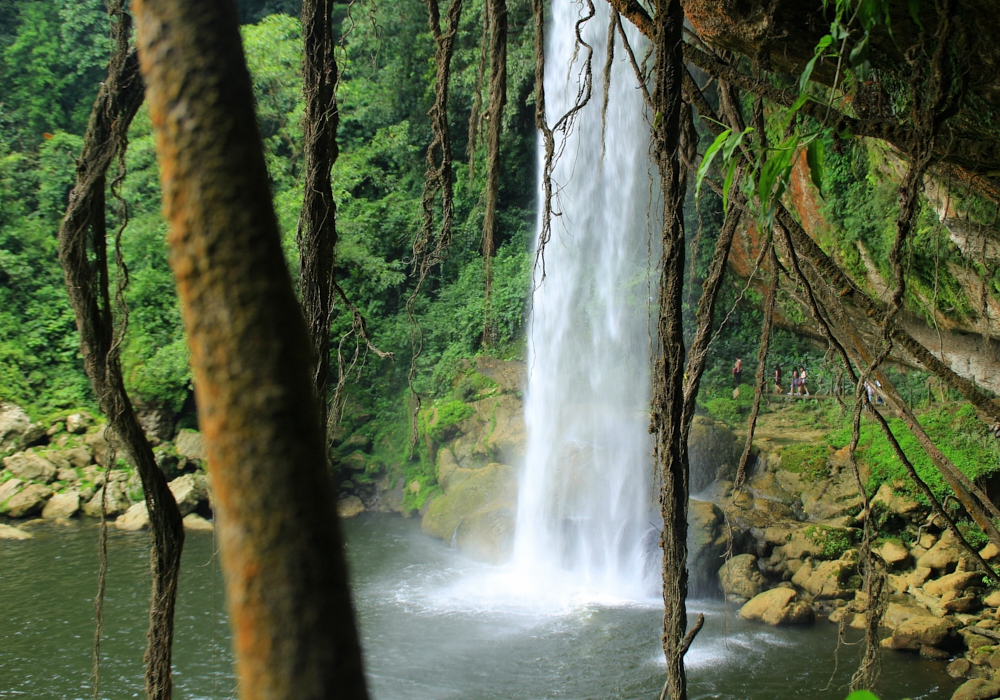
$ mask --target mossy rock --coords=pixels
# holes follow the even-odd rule
[[[723,423],[701,416],[696,416],[693,420],[690,431],[688,444],[690,471],[690,493],[697,494],[717,480],[733,481],[739,462],[741,447],[737,443],[737,438],[734,432]]]
[[[460,481],[454,481],[447,493],[435,499],[423,517],[422,532],[450,543],[455,542],[462,551],[475,558],[496,563],[509,557],[515,519],[517,492],[517,474],[513,467],[492,462],[481,469],[458,471],[467,472]]]

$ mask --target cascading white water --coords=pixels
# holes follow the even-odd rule
[[[648,419],[649,391],[648,278],[650,219],[651,168],[648,115],[633,70],[618,39],[608,103],[605,159],[601,162],[601,89],[608,21],[607,3],[595,3],[598,14],[583,27],[583,39],[593,47],[594,96],[580,113],[554,171],[557,195],[551,240],[545,249],[546,275],[534,292],[528,336],[528,380],[525,409],[529,443],[520,484],[513,566],[538,582],[567,583],[583,595],[635,599],[655,594],[657,583],[655,520],[650,494],[652,466]],[[576,42],[574,27],[587,6],[578,0],[554,0],[547,34],[545,87],[550,124],[573,106],[586,53]],[[646,46],[636,32],[629,37],[640,61]],[[544,156],[540,147],[539,170]]]

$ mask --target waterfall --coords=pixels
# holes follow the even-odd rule
[[[597,2],[597,15],[584,26],[583,39],[593,47],[594,94],[577,119],[553,174],[558,197],[553,204],[552,237],[545,251],[546,277],[537,269],[527,340],[528,380],[525,405],[528,443],[520,484],[513,563],[523,574],[554,586],[563,582],[582,594],[630,599],[646,598],[658,591],[657,511],[651,498],[652,464],[648,427],[650,338],[648,329],[650,230],[657,231],[656,206],[650,207],[652,161],[649,155],[649,119],[633,69],[618,37],[607,111],[606,156],[601,163],[601,104],[608,21],[608,4]],[[545,87],[550,125],[574,103],[587,51],[576,43],[574,27],[586,6],[578,0],[554,0],[547,34]],[[624,22],[639,61],[647,44]],[[539,146],[539,173],[544,154]]]

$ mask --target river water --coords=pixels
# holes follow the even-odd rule
[[[345,524],[351,570],[373,700],[502,699],[650,699],[658,696],[664,670],[658,644],[660,620],[656,601],[523,600],[504,569],[473,563],[442,543],[422,536],[417,521],[368,513]],[[0,698],[65,699],[89,698],[93,626],[92,599],[96,586],[96,525],[83,523],[68,527],[39,525],[33,541],[0,543]],[[835,674],[836,627],[823,621],[809,628],[774,629],[743,623],[719,601],[691,601],[689,609],[706,613],[707,622],[688,656],[691,697],[760,700],[819,698],[842,700],[858,647],[841,649],[839,672]],[[175,652],[175,699],[229,699],[235,690],[222,584],[209,533],[188,534],[178,607]],[[115,700],[142,696],[142,664],[148,595],[147,540],[145,534],[111,532],[105,631],[102,647],[101,697]],[[887,651],[883,663],[883,700],[948,698],[957,684],[944,675],[942,663],[917,660],[916,656]]]

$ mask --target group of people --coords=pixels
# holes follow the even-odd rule
[[[787,395],[800,395],[809,396],[810,394],[807,383],[807,372],[804,366],[793,367],[791,382]],[[774,370],[773,380],[774,384],[774,393],[779,394],[784,391],[782,382],[783,374],[781,366],[777,365]],[[738,388],[741,380],[742,372],[742,362],[740,358],[736,358],[732,371],[733,383],[734,388]]]
[[[792,368],[792,375],[787,395],[800,395],[809,396],[810,394],[807,383],[807,372],[804,366],[800,366]],[[779,394],[784,391],[782,382],[783,374],[781,366],[777,365],[774,371],[774,393]]]

